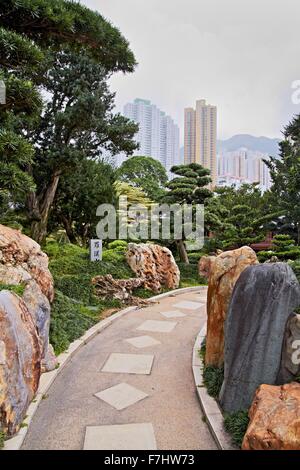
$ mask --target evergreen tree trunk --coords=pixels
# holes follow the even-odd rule
[[[53,174],[53,176],[49,185],[44,193],[42,197],[38,197],[36,193],[31,193],[27,200],[30,217],[32,221],[31,226],[31,236],[37,243],[42,244],[46,237],[47,233],[48,221],[51,207],[53,203],[60,177],[60,173]]]
[[[65,230],[70,243],[75,244],[77,243],[77,239],[74,232],[72,225],[72,221],[62,214],[60,214],[60,218],[61,220]]]
[[[177,240],[176,243],[180,259],[180,261],[186,264],[189,264],[189,260],[185,245],[184,241],[182,240]]]

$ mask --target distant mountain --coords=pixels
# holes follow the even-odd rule
[[[232,137],[226,140],[217,140],[217,152],[229,152],[237,150],[241,148],[246,148],[252,151],[257,151],[268,154],[271,156],[277,156],[279,151],[278,144],[281,140],[274,138],[263,137],[265,136],[257,137],[246,134],[239,134]]]

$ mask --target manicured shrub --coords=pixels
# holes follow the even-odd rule
[[[241,447],[243,440],[245,434],[247,430],[249,422],[248,411],[246,410],[242,410],[232,414],[226,414],[224,417],[224,425],[225,429],[231,436],[233,444],[239,447]]]
[[[125,262],[125,259],[124,252],[116,249],[110,249],[103,251],[102,260],[105,261],[113,263],[120,263]]]
[[[119,251],[125,251],[127,249],[128,245],[128,243],[126,241],[122,240],[114,240],[108,244],[108,249],[115,250],[115,249]]]

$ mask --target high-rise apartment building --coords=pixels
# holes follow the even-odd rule
[[[234,185],[238,187],[244,183],[258,183],[262,191],[268,190],[271,186],[271,178],[269,169],[263,160],[268,160],[269,155],[258,151],[252,151],[245,148],[241,148],[237,150],[229,152],[221,152],[218,156],[218,185],[221,186]]]
[[[146,156],[150,156],[160,161],[168,172],[173,165],[179,164],[180,159],[179,136],[179,128],[174,122],[172,118],[168,116],[148,100],[140,99],[135,99],[133,103],[127,103],[124,107],[124,115],[139,124],[139,130],[135,137],[141,148],[135,151],[134,155]]]
[[[184,163],[187,164],[195,162],[198,163],[207,168],[211,171],[212,187],[216,186],[217,178],[217,157],[216,153],[217,137],[217,107],[207,104],[205,100],[198,100],[196,103],[196,108],[185,108],[184,121]]]

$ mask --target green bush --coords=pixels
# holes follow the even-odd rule
[[[204,385],[206,386],[208,394],[213,397],[213,398],[218,399],[223,382],[224,378],[224,369],[223,367],[219,368],[214,366],[206,366],[205,364],[203,372],[203,377]]]
[[[290,263],[289,264],[293,270],[299,282],[300,282],[300,259],[296,259],[296,260]]]
[[[6,290],[11,291],[15,293],[19,296],[22,297],[23,294],[25,289],[25,285],[24,284],[14,285],[8,285],[0,283],[0,291],[2,290]]]
[[[84,332],[94,325],[98,321],[99,313],[92,312],[81,304],[73,301],[58,290],[56,290],[55,300],[52,306],[50,326],[50,341],[54,348],[55,353],[59,354],[67,349],[70,343],[84,334]]]
[[[189,265],[179,262],[177,262],[178,266],[180,270],[180,276],[181,280],[180,283],[180,287],[188,287],[202,285],[206,285],[207,283],[206,279],[204,278],[199,276],[198,271],[198,266],[195,264],[187,264]]]
[[[109,243],[108,245],[108,249],[113,250],[121,251],[125,251],[127,248],[128,244],[126,241],[122,240],[114,240],[114,241]]]
[[[1,429],[0,427],[0,448],[1,450],[4,446],[5,438],[5,434]]]
[[[203,255],[203,252],[196,251],[198,252],[188,252],[189,263],[190,262],[192,264],[198,264],[198,263],[200,259]]]
[[[249,422],[248,411],[246,410],[242,410],[231,414],[226,414],[224,417],[224,425],[225,429],[231,436],[233,444],[239,447],[241,447],[243,440],[245,434],[247,430]]]
[[[276,256],[280,261],[294,260],[300,257],[300,247],[293,247],[293,249],[286,251],[261,251],[257,253],[258,260],[261,262],[264,262],[271,258],[272,256]]]
[[[103,251],[102,258],[103,261],[105,261],[113,263],[120,263],[124,262],[125,264],[125,259],[124,252],[116,249],[110,249]]]

